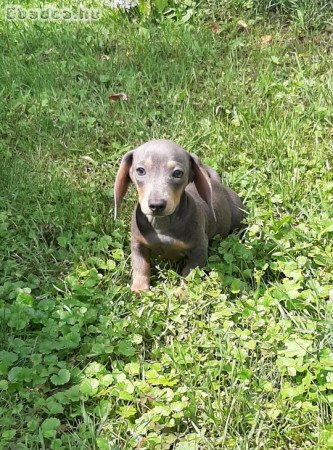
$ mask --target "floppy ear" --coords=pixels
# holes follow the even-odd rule
[[[195,155],[191,153],[191,159],[193,176],[191,181],[195,183],[196,188],[202,199],[207,203],[211,210],[215,221],[217,220],[213,206],[213,195],[211,183],[210,179],[199,158]]]
[[[121,202],[127,191],[131,181],[129,173],[132,164],[133,152],[134,151],[130,151],[123,156],[121,163],[116,176],[114,188],[114,219],[116,219]]]

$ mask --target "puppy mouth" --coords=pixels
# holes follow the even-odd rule
[[[167,212],[154,212],[150,211],[149,213],[145,214],[146,215],[152,217],[166,217],[172,214],[172,211],[171,213]]]
[[[162,211],[153,211],[149,209],[150,210],[143,210],[142,208],[142,212],[147,216],[150,218],[160,218],[167,217],[173,214],[175,210],[176,209],[169,210],[171,209],[166,209]]]

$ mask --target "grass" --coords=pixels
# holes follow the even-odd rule
[[[132,20],[106,13],[99,22],[85,24],[1,23],[0,193],[0,309],[1,313],[0,336],[0,449],[212,449],[333,449],[333,335],[332,181],[333,85],[330,15],[300,16],[304,6],[281,0],[278,15],[271,15],[268,2],[261,11],[243,6],[201,7],[186,24],[180,20],[145,18]],[[137,299],[130,293],[129,220],[136,196],[132,189],[116,223],[112,219],[113,182],[121,154],[152,137],[173,139],[217,169],[227,183],[245,198],[249,226],[242,237],[235,235],[212,243],[206,272],[196,270],[189,276],[189,300],[183,303],[174,295],[180,279],[171,266],[160,260],[153,274],[153,290]],[[127,92],[128,101],[109,101],[110,94]],[[247,28],[236,23],[244,19]]]

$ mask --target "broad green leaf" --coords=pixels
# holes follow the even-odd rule
[[[119,408],[118,412],[122,417],[127,418],[134,416],[137,412],[137,411],[133,406],[127,405],[129,406],[123,406]]]
[[[252,375],[252,374],[251,370],[245,368],[239,372],[237,376],[240,381],[243,381],[251,379]]]
[[[153,385],[172,386],[176,384],[177,384],[178,380],[177,378],[168,376],[166,375],[162,375],[158,374],[158,372],[154,370],[151,370],[146,372],[146,376],[147,382],[148,382]]]
[[[140,13],[144,16],[147,17],[150,15],[151,9],[151,4],[150,0],[139,0],[138,5]]]
[[[195,442],[190,442],[182,441],[184,442],[180,442],[176,445],[175,450],[198,450],[198,444]]]
[[[132,394],[134,393],[135,387],[133,383],[129,380],[126,379],[116,384],[115,388],[118,390],[119,390],[119,397],[125,400],[129,400],[133,398]]]
[[[155,0],[154,3],[158,11],[161,13],[165,10],[168,5],[168,0]]]
[[[167,405],[161,405],[154,407],[151,411],[152,413],[167,417],[168,416],[171,414],[171,408]]]
[[[6,440],[11,440],[16,434],[16,429],[7,429],[9,430],[4,430],[2,433],[2,437]],[[1,441],[0,443],[1,445]]]
[[[106,371],[105,367],[101,364],[95,361],[86,366],[85,373],[87,377],[93,377],[100,373],[102,373]]]
[[[51,414],[59,414],[63,413],[64,409],[62,405],[53,399],[51,398],[46,401],[46,405]]]
[[[305,356],[309,348],[310,346],[311,348],[312,341],[307,340],[299,338],[298,339],[285,341],[285,345],[286,349],[278,351],[279,354],[283,354],[287,357],[296,357]]]
[[[39,354],[35,354],[31,355],[31,358],[30,358],[34,366],[36,366],[40,365],[40,364],[42,360],[42,355],[38,353]]]
[[[273,55],[271,56],[271,60],[274,64],[278,65],[280,64],[280,60],[277,56]]]
[[[99,436],[96,440],[98,450],[110,450],[111,448],[115,450],[120,450],[118,447],[114,446],[112,442],[105,436]]]
[[[132,345],[130,341],[124,340],[118,343],[117,349],[119,354],[126,356],[132,356],[134,355],[136,351],[134,347]]]
[[[240,279],[234,278],[230,286],[230,289],[232,293],[238,293],[243,288],[244,284]]]
[[[61,246],[59,247],[65,248],[69,242],[71,240],[66,236],[62,235],[57,238],[58,244]]]
[[[80,387],[79,385],[76,385],[72,386],[64,392],[65,396],[73,402],[78,401],[81,399],[81,392]]]
[[[104,375],[99,379],[100,383],[101,386],[106,387],[110,386],[114,382],[114,378],[112,374],[108,374]]]
[[[18,357],[18,355],[17,354],[13,352],[10,352],[3,350],[1,351],[0,352],[0,361],[8,366],[12,365],[13,363],[17,361]]]
[[[92,396],[96,394],[98,390],[99,382],[97,379],[93,378],[90,378],[83,380],[80,385],[80,390],[83,394],[88,396]]]
[[[224,309],[217,311],[213,313],[212,314],[210,318],[211,322],[213,322],[217,321],[222,318],[231,316],[232,315],[232,311],[231,308],[224,308]]]
[[[282,386],[281,391],[282,398],[292,398],[297,397],[305,392],[306,388],[303,384],[297,386],[293,386],[288,382]]]
[[[8,379],[10,382],[14,382],[19,381],[22,379],[21,376],[23,369],[22,367],[15,366],[9,371],[8,375]]]
[[[45,438],[52,438],[55,436],[56,432],[60,425],[60,420],[54,417],[52,417],[45,420],[44,421],[41,426],[41,430],[42,434]]]
[[[8,384],[7,380],[0,380],[0,390],[7,390],[8,388]]]
[[[29,319],[28,315],[24,315],[23,313],[13,312],[8,322],[7,322],[9,327],[10,327],[17,330],[22,330],[26,327],[29,322],[30,319]]]
[[[275,420],[281,415],[282,411],[280,409],[274,408],[270,408],[265,411],[267,415],[270,419]]]
[[[29,294],[31,293],[29,292],[24,292],[26,291],[22,289],[18,294],[17,298],[15,303],[25,305],[31,307],[33,306],[34,300],[33,296]],[[30,289],[27,290],[30,291]]]
[[[172,411],[177,412],[183,411],[188,406],[188,402],[182,401],[175,401],[170,404],[170,407]]]
[[[140,373],[140,364],[138,363],[130,363],[125,365],[125,370],[132,375],[139,375]]]
[[[70,374],[69,370],[65,369],[60,369],[58,373],[51,376],[51,382],[55,385],[63,385],[67,383],[70,379]]]
[[[100,264],[100,268],[104,270],[107,270],[112,271],[116,268],[116,264],[114,260],[110,260],[104,261]]]

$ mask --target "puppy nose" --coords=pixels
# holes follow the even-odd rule
[[[155,213],[159,213],[163,211],[165,209],[166,205],[166,200],[152,200],[148,202],[148,205],[152,212]]]

